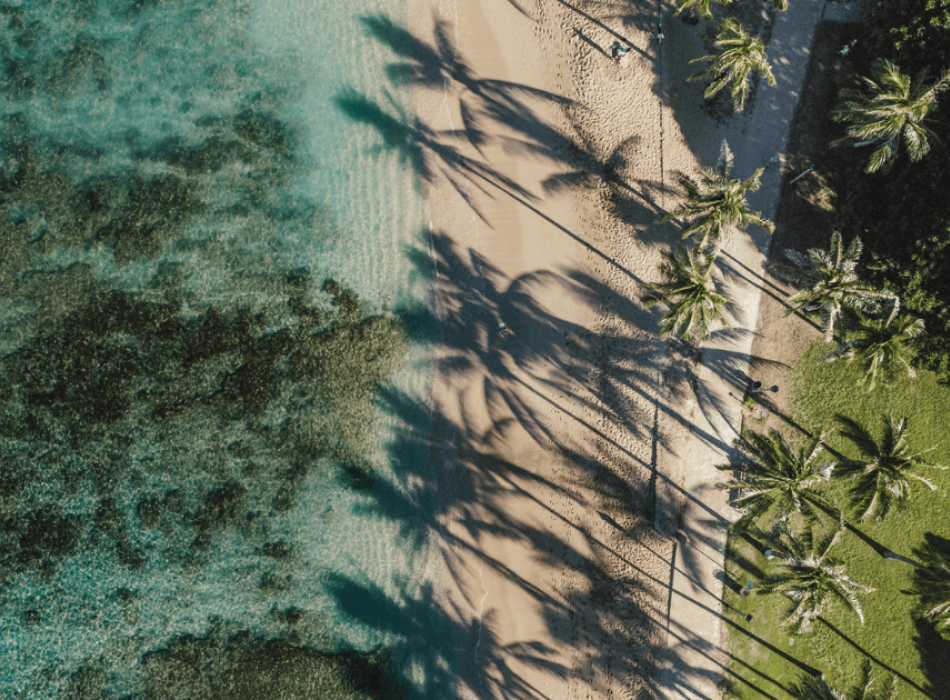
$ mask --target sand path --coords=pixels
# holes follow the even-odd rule
[[[702,53],[699,31],[664,14],[666,37],[662,46],[654,39],[658,5],[614,0],[446,0],[416,4],[409,24],[417,124],[389,136],[407,148],[425,182],[437,311],[442,326],[432,410],[432,456],[439,468],[437,523],[444,573],[439,604],[450,619],[444,631],[453,694],[465,698],[623,698],[718,697],[722,548],[730,510],[714,485],[740,420],[735,394],[748,382],[748,354],[757,313],[761,265],[769,238],[763,231],[729,232],[724,241],[724,282],[735,303],[735,332],[717,334],[698,359],[680,344],[659,342],[656,311],[648,312],[638,303],[641,282],[655,280],[660,251],[679,238],[676,224],[656,225],[657,218],[675,202],[675,173],[696,173],[698,164],[714,165],[723,136],[734,145],[737,176],[746,177],[782,149],[807,61],[807,47],[824,3],[802,0],[776,21],[769,48],[779,85],[761,88],[746,113],[719,127],[700,107],[702,86],[684,81],[690,59]],[[780,175],[773,167],[751,204],[771,217]],[[634,48],[619,64],[606,55],[617,38]]]

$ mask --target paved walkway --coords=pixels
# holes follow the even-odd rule
[[[719,686],[723,673],[721,646],[722,571],[728,523],[737,515],[726,503],[726,494],[714,488],[724,477],[714,466],[729,461],[728,453],[741,424],[740,399],[748,376],[748,363],[761,295],[756,275],[761,272],[769,241],[769,234],[753,227],[744,233],[733,232],[725,238],[724,257],[736,273],[725,280],[726,294],[738,304],[735,332],[718,334],[705,344],[700,364],[693,367],[693,390],[683,390],[683,383],[668,386],[670,405],[680,407],[679,417],[671,412],[660,416],[659,434],[665,437],[657,449],[657,470],[676,486],[659,486],[656,529],[677,540],[670,602],[668,640],[669,654],[660,690],[666,698],[708,699],[721,697]],[[771,86],[762,83],[746,111],[719,128],[710,118],[698,119],[702,89],[697,82],[684,89],[686,75],[696,69],[687,63],[703,49],[698,35],[704,26],[691,27],[678,21],[666,7],[663,19],[667,35],[663,45],[663,84],[676,98],[664,100],[664,128],[683,126],[683,135],[702,164],[714,166],[722,138],[727,139],[735,155],[735,176],[745,178],[784,151],[808,62],[812,37],[819,20],[856,21],[860,18],[859,3],[826,3],[819,0],[794,0],[786,12],[777,13],[767,51],[778,84]],[[779,195],[781,167],[773,167],[765,173],[760,190],[748,198],[752,208],[773,219]],[[675,176],[667,171],[666,182],[675,181]]]

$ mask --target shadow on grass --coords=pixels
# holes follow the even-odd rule
[[[916,635],[914,642],[920,654],[922,672],[927,681],[926,694],[932,698],[950,698],[950,675],[948,671],[950,667],[950,641],[941,636],[933,623],[923,619],[915,620]]]
[[[879,666],[883,669],[893,674],[900,680],[933,700],[941,700],[936,696],[931,694],[906,676],[873,655],[855,642],[849,637],[842,632],[834,625],[820,615],[817,619],[844,641],[871,661]]]

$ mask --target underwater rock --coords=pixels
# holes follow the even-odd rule
[[[232,635],[228,641],[206,638],[185,637],[160,650],[147,654],[143,660],[147,678],[143,700],[226,700],[312,700],[319,698],[338,700],[407,700],[410,696],[388,652],[383,649],[367,654],[353,652],[325,653],[275,640],[254,638],[249,635]],[[294,608],[283,615],[295,616]]]
[[[269,542],[264,544],[261,551],[264,556],[274,559],[286,559],[292,556],[293,552],[293,544],[283,541],[277,542]]]
[[[65,691],[60,700],[113,700],[113,696],[109,690],[109,676],[101,667],[83,666],[71,675]]]
[[[104,59],[99,51],[100,47],[97,39],[81,32],[76,38],[73,47],[66,53],[49,62],[45,67],[46,78],[43,86],[46,91],[53,94],[59,94],[75,90],[87,79],[96,81],[107,80],[107,73]]]
[[[72,552],[77,541],[77,530],[75,521],[63,513],[57,504],[49,504],[30,513],[23,526],[19,542],[21,563],[62,557]]]
[[[162,175],[146,179],[137,176],[130,178],[127,188],[121,195],[120,203],[112,208],[113,214],[108,221],[94,233],[94,240],[112,246],[117,262],[128,262],[136,259],[157,257],[162,251],[163,242],[175,236],[204,206],[203,201],[184,180],[172,175]]]
[[[155,528],[159,526],[164,510],[159,500],[155,498],[146,498],[139,501],[136,510],[144,525],[149,528]]]
[[[285,126],[280,120],[245,108],[234,119],[234,128],[236,133],[243,138],[266,149],[281,151],[287,150],[289,137]]]
[[[248,161],[254,156],[239,140],[229,140],[213,137],[196,146],[186,147],[180,137],[169,137],[147,151],[139,151],[135,153],[136,157],[160,161],[182,169],[192,175],[213,173],[236,161]]]
[[[230,482],[208,492],[201,507],[193,520],[200,531],[205,532],[213,528],[227,525],[228,521],[235,519],[244,501],[247,491],[242,485],[235,482]]]
[[[382,656],[322,654],[302,645],[333,638],[314,612],[296,607],[322,571],[298,554],[305,551],[293,529],[296,503],[311,503],[312,471],[356,464],[350,483],[356,489],[373,485],[370,449],[377,392],[401,363],[409,341],[401,317],[374,311],[342,283],[310,275],[318,247],[294,248],[305,236],[339,236],[319,207],[293,188],[307,173],[296,159],[300,141],[285,109],[297,90],[242,44],[245,3],[216,3],[213,11],[185,0],[37,0],[0,6],[0,88],[8,98],[0,127],[0,292],[6,301],[0,369],[0,583],[28,596],[34,581],[61,586],[62,608],[12,609],[28,662],[7,672],[29,697],[98,700],[117,698],[382,698],[399,680]],[[165,644],[210,607],[242,619],[212,641],[180,640],[147,659],[145,687],[135,687],[141,652]],[[93,633],[104,646],[70,647],[68,661],[44,657],[47,639],[90,640]],[[213,579],[223,593],[209,602],[195,593],[196,582]],[[101,609],[74,610],[100,600]]]

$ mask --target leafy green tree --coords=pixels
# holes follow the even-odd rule
[[[781,573],[764,578],[756,590],[760,594],[779,592],[791,599],[792,605],[787,611],[783,625],[789,625],[796,633],[811,632],[811,621],[821,615],[830,600],[837,599],[843,602],[855,612],[863,624],[864,615],[856,594],[874,592],[873,588],[862,585],[846,574],[846,568],[841,562],[829,555],[831,549],[839,540],[844,529],[843,525],[815,542],[812,529],[806,529],[795,539],[786,532],[770,544],[782,569]]]
[[[734,101],[736,111],[742,111],[750,89],[750,81],[754,73],[763,78],[772,86],[776,82],[767,60],[764,42],[746,32],[736,18],[728,18],[721,23],[713,43],[716,53],[693,59],[690,63],[706,61],[710,64],[703,70],[689,76],[686,80],[691,81],[708,78],[711,82],[704,94],[705,98],[710,98],[731,84],[731,95]]]
[[[928,84],[923,74],[914,80],[902,73],[895,64],[885,59],[878,59],[872,67],[874,78],[864,78],[865,90],[846,89],[841,91],[839,105],[832,114],[834,121],[849,124],[845,137],[832,142],[833,146],[844,144],[877,146],[864,172],[873,173],[882,169],[887,170],[892,166],[902,144],[912,162],[920,161],[930,150],[929,138],[934,134],[926,124],[930,113],[936,105],[939,94],[950,85],[950,71],[945,72],[935,83]]]
[[[862,250],[861,240],[855,237],[846,249],[842,237],[837,231],[832,234],[830,250],[812,248],[804,255],[794,250],[785,250],[786,256],[793,264],[773,266],[773,273],[799,287],[800,291],[788,298],[787,302],[791,307],[785,316],[797,311],[808,313],[820,313],[826,341],[831,342],[844,308],[867,313],[880,311],[882,300],[896,305],[898,299],[890,292],[870,289],[858,277],[856,269]]]
[[[800,675],[797,683],[791,687],[790,694],[796,700],[894,700],[897,696],[897,676],[890,674],[890,683],[876,687],[872,678],[872,664],[867,658],[862,661],[861,678],[849,691],[847,695],[832,687],[824,678],[805,674]]]
[[[814,505],[828,512],[836,512],[836,508],[815,491],[820,484],[829,480],[834,463],[821,460],[823,450],[822,437],[812,438],[796,448],[778,431],[770,429],[766,435],[744,429],[734,445],[746,459],[729,464],[716,466],[721,471],[739,472],[738,478],[727,483],[719,484],[719,488],[738,491],[738,496],[730,501],[731,505],[747,512],[736,524],[742,528],[765,513],[773,521],[777,515],[786,516],[791,513],[801,513],[810,521],[818,520]]]
[[[712,324],[718,319],[728,328],[729,324],[725,316],[725,307],[728,302],[727,297],[716,290],[711,273],[714,257],[694,248],[689,250],[678,243],[675,253],[661,252],[664,259],[659,268],[664,278],[663,282],[642,285],[647,292],[640,300],[648,307],[661,303],[670,307],[662,322],[661,335],[664,339],[676,334],[687,340],[697,334],[700,340],[706,337]]]
[[[833,476],[837,478],[848,478],[854,480],[850,490],[851,506],[863,521],[874,516],[880,523],[894,506],[900,507],[910,494],[910,478],[922,482],[934,491],[937,487],[928,479],[912,472],[919,467],[946,469],[944,467],[926,462],[921,458],[922,452],[912,452],[908,449],[906,436],[907,426],[906,418],[896,420],[890,415],[883,415],[883,433],[879,441],[864,427],[852,419],[839,415],[835,418],[842,427],[839,432],[857,448],[861,455],[861,459],[843,460],[834,467]]]
[[[707,20],[712,19],[711,5],[710,0],[673,0],[676,8],[675,16],[679,16],[686,10],[694,6],[700,15]],[[725,5],[731,4],[732,0],[717,0],[720,4]]]
[[[877,0],[869,5],[866,17],[868,41],[872,55],[885,57],[900,61],[903,67],[913,72],[929,67],[940,70],[950,65],[950,0],[922,0],[918,2],[907,2],[903,0]]]
[[[867,318],[861,314],[857,315],[857,326],[848,332],[846,339],[842,340],[839,348],[828,355],[825,359],[831,362],[844,357],[848,362],[856,359],[865,369],[865,383],[869,384],[869,389],[873,389],[879,376],[889,381],[902,369],[910,379],[917,376],[905,355],[908,341],[925,333],[923,320],[899,312],[899,307],[895,303],[889,316]]]
[[[698,247],[716,247],[720,239],[723,227],[730,224],[742,227],[755,223],[770,232],[774,232],[774,225],[762,217],[760,212],[749,211],[746,201],[746,192],[758,190],[764,168],[759,168],[748,180],[731,179],[734,157],[726,141],[722,142],[718,169],[702,168],[701,185],[685,174],[679,181],[686,193],[687,199],[682,207],[663,216],[660,222],[667,222],[678,217],[684,217],[693,221],[683,232],[684,238],[697,233],[701,235],[697,243]]]
[[[942,546],[936,537],[928,533],[926,543],[913,552],[925,563],[927,569],[916,569],[910,590],[904,592],[919,596],[918,614],[934,623],[938,632],[945,638],[950,640],[950,549],[945,541]]]

